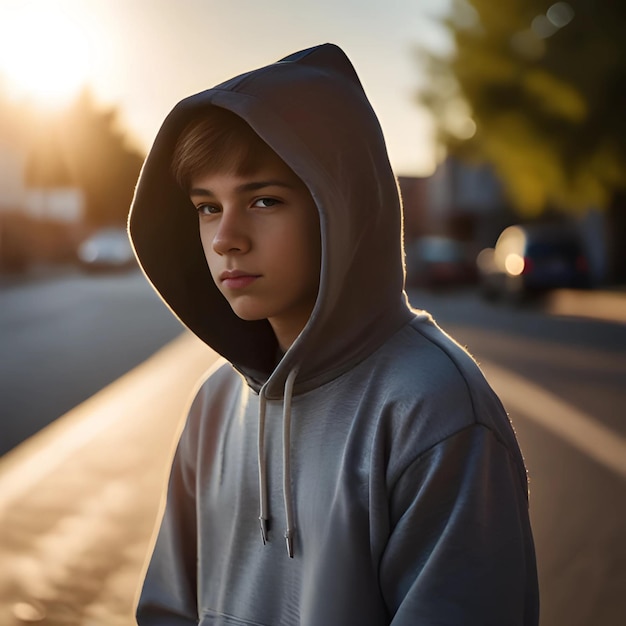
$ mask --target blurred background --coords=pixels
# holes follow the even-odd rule
[[[132,602],[147,552],[173,445],[188,396],[214,356],[193,342],[148,285],[136,265],[125,234],[126,217],[142,162],[164,117],[179,100],[244,71],[270,63],[294,51],[328,41],[341,45],[354,63],[381,122],[404,201],[407,287],[412,305],[426,309],[476,356],[509,412],[527,462],[531,488],[531,512],[538,552],[543,626],[622,625],[626,617],[626,115],[626,5],[620,1],[482,0],[319,0],[314,2],[227,0],[0,0],[0,553],[0,624],[132,624]]]

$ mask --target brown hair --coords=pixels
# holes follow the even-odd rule
[[[234,171],[240,175],[254,170],[262,159],[270,154],[275,155],[271,148],[261,139],[243,119],[228,110],[213,106],[190,122],[181,134],[174,148],[171,169],[178,184],[184,189],[188,189],[195,177],[215,171]]]

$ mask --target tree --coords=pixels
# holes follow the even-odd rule
[[[555,3],[551,0],[454,0],[453,16],[445,21],[455,44],[454,54],[427,57],[431,80],[429,86],[421,91],[420,98],[432,111],[437,123],[439,141],[450,154],[490,162],[505,184],[513,204],[526,215],[534,215],[550,207],[572,210],[610,206],[614,198],[626,189],[626,40],[622,32],[626,17],[626,4],[621,0],[573,0]]]
[[[75,185],[83,191],[86,204],[86,220],[95,225],[125,222],[137,179],[143,162],[143,153],[129,145],[123,133],[117,126],[117,114],[115,109],[99,109],[86,89],[68,109],[55,119],[42,119],[34,133],[35,137],[27,174],[29,184],[49,187],[56,185]]]

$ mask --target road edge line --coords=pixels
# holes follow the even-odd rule
[[[626,479],[626,438],[599,423],[595,419],[556,395],[517,374],[490,361],[481,359],[480,366],[489,382],[500,397],[507,410],[513,409],[551,432],[608,469]],[[516,389],[514,394],[510,389]]]
[[[0,512],[20,494],[32,488],[67,459],[74,452],[120,421],[126,419],[133,409],[146,402],[154,378],[163,378],[163,372],[172,374],[166,379],[171,386],[181,379],[191,382],[184,393],[191,394],[194,381],[212,366],[218,355],[189,332],[185,332],[167,344],[146,360],[68,412],[0,458]],[[125,410],[111,411],[111,407],[120,402],[123,397]]]

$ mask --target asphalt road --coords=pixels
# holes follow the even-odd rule
[[[100,390],[143,361],[166,343],[182,332],[183,328],[149,286],[140,272],[86,276],[72,269],[54,274],[49,272],[37,273],[22,280],[6,279],[0,283],[0,420],[0,456]]]
[[[624,462],[626,384],[626,325],[546,315],[540,307],[514,310],[486,305],[472,293],[432,294],[411,292],[411,303],[432,312],[440,323],[476,356],[508,408],[527,462],[531,487],[531,513],[538,555],[542,598],[542,626],[622,626],[626,612],[626,472]],[[138,274],[90,277],[73,275],[2,286],[0,314],[2,425],[2,442],[18,442],[138,363],[181,331],[180,327]],[[102,508],[110,495],[112,503],[128,481],[127,477],[91,504],[80,505],[93,513],[88,526],[104,516]],[[24,525],[26,507],[12,512],[18,528]],[[42,494],[34,494],[33,511],[41,506]],[[86,567],[79,557],[72,567]],[[118,451],[123,460],[129,451]],[[138,432],[140,442],[147,436]]]

